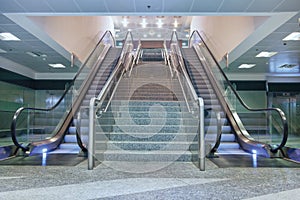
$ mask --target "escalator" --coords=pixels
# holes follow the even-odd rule
[[[221,106],[221,104],[216,95],[202,65],[201,66],[200,61],[194,49],[190,48],[182,49],[182,52],[187,70],[198,96],[200,96],[203,98],[206,112],[205,121],[207,140],[210,141],[217,137],[215,133],[217,129],[217,123],[213,123],[215,122],[210,119],[217,113],[219,113],[220,117],[222,137],[221,138],[221,142],[218,148],[218,155],[223,154],[233,154],[240,155],[247,154],[247,152],[243,151],[238,143],[234,134],[234,131],[230,125],[225,113]],[[210,145],[213,146],[213,144]]]
[[[58,100],[56,104],[49,108],[21,108],[16,111],[11,126],[12,140],[17,148],[16,154],[33,155],[39,154],[47,152],[64,154],[69,153],[73,153],[78,154],[79,151],[86,152],[87,142],[87,119],[86,108],[88,107],[90,98],[98,95],[101,91],[107,81],[116,68],[122,65],[122,57],[127,49],[116,48],[114,39],[108,30],[97,44],[95,48],[81,67],[72,82],[65,91],[62,97]]]
[[[287,158],[283,150],[287,140],[288,127],[284,113],[279,108],[264,108],[254,109],[247,106],[238,94],[233,86],[229,81],[211,52],[198,32],[194,31],[189,41],[190,45],[189,48],[181,48],[178,41],[175,31],[172,37],[171,47],[171,51],[176,57],[179,64],[183,65],[198,96],[204,99],[206,114],[205,120],[206,142],[208,151],[207,152],[207,157],[215,157],[225,155],[235,155],[239,156],[248,155],[255,155],[270,158]]]

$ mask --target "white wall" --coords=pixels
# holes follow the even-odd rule
[[[37,17],[33,16],[29,18],[34,22],[46,32],[51,37],[68,51],[78,56],[81,61],[84,61],[96,44],[106,30],[111,30],[112,32],[114,28],[112,19],[108,16],[47,16]]]
[[[196,16],[192,18],[191,27],[191,32],[196,29],[204,35],[206,41],[216,57],[219,61],[228,52],[230,52],[246,38],[252,33],[254,32],[256,28],[264,22],[268,17],[239,16]]]

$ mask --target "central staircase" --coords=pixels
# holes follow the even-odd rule
[[[198,119],[188,112],[185,103],[182,99],[183,95],[177,80],[170,77],[170,73],[168,67],[158,62],[149,62],[138,65],[134,68],[130,78],[123,78],[120,83],[113,99],[107,112],[103,113],[96,123],[96,129],[95,156],[98,160],[115,168],[125,171],[143,172],[156,169],[177,161],[186,162],[190,162],[194,159],[191,150],[196,148],[195,140],[197,132]]]

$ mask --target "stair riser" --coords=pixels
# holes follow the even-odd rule
[[[96,158],[98,157],[103,158],[104,156],[104,160],[109,161],[119,161],[138,162],[191,162],[193,159],[191,154],[172,154],[168,155],[156,154],[125,154],[127,153],[121,154],[112,154],[104,153],[104,155],[105,156],[96,154]]]
[[[110,150],[121,149],[125,151],[161,151],[165,150],[170,151],[186,151],[190,149],[191,147],[190,148],[191,144],[195,150],[197,145],[193,145],[192,144],[192,141],[191,143],[181,144],[175,144],[171,142],[165,142],[165,144],[157,143],[156,144],[150,143],[147,144],[143,143],[131,142],[133,143],[128,142],[124,143],[119,143],[109,142],[105,145],[105,149],[100,149],[104,147],[104,145],[99,144],[101,145],[96,144],[96,150]]]
[[[124,141],[129,142],[131,141],[136,142],[165,142],[180,141],[182,142],[193,141],[196,136],[196,133],[187,135],[182,133],[174,134],[166,134],[162,133],[152,134],[132,134],[134,133],[126,134],[119,134],[115,133],[113,134],[105,134],[107,135],[100,134],[96,134],[95,137],[96,141],[100,142],[101,141],[116,141],[120,142]]]

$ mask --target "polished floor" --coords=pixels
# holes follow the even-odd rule
[[[42,162],[41,157],[37,158],[35,162],[29,162],[25,165],[13,164],[19,163],[21,158],[8,162],[1,162],[0,169],[0,199],[10,200],[11,199],[41,199],[45,200],[52,199],[70,199],[75,200],[90,199],[170,199],[251,199],[255,200],[264,199],[300,199],[300,167],[297,165],[291,166],[287,165],[283,162],[274,166],[266,165],[262,166],[259,157],[257,166],[248,164],[242,166],[237,164],[244,161],[240,158],[234,161],[236,163],[230,165],[230,159],[222,158],[219,164],[206,158],[206,171],[200,171],[191,163],[174,162],[166,164],[156,163],[145,163],[136,166],[136,173],[128,172],[121,167],[131,166],[125,162],[121,163],[105,162],[99,165],[93,170],[87,170],[87,160],[78,158],[76,162],[68,160],[68,157],[59,157],[48,158]],[[224,162],[228,162],[226,165],[222,164]],[[65,159],[65,164],[61,161]]]

